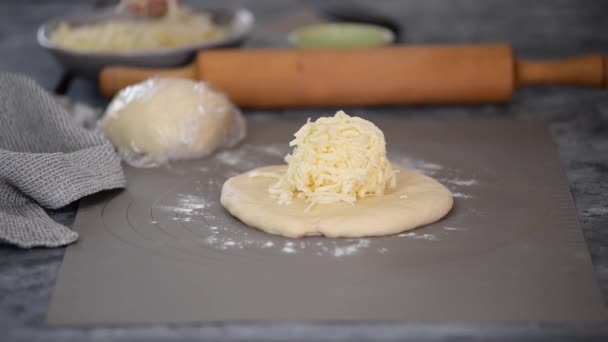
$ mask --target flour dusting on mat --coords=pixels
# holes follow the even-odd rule
[[[451,174],[458,173],[458,171],[440,164],[420,159],[409,158],[409,157],[398,156],[391,158],[391,160],[402,167],[415,170],[429,176],[436,176],[440,171],[444,174]],[[471,187],[479,184],[478,180],[470,178],[471,179],[456,177],[452,178],[437,178],[443,183],[451,184],[451,190],[454,198],[468,199],[474,197],[461,191],[463,187]]]
[[[358,252],[361,248],[365,248],[369,247],[370,243],[370,239],[360,239],[357,243],[341,247],[336,247],[334,250],[333,255],[337,257],[347,256],[348,255],[352,255]]]
[[[206,199],[202,197],[189,194],[178,194],[178,202],[180,207],[186,209],[190,209],[190,211],[197,209],[203,209],[208,207],[211,205]]]
[[[295,253],[296,251],[293,246],[292,244],[286,243],[282,249],[282,252],[292,254],[290,253]]]
[[[400,157],[394,158],[388,158],[398,165],[405,168],[412,169],[419,171],[419,172],[430,176],[434,175],[438,172],[444,168],[442,165],[435,163],[419,159],[414,159],[406,157]]]
[[[452,192],[453,198],[469,199],[474,197],[464,192],[463,191],[465,187],[471,187],[479,184],[479,182],[475,179],[449,178],[451,179],[441,179],[442,182],[450,184],[449,188]]]
[[[277,144],[257,145],[246,145],[241,146],[238,150],[225,150],[216,154],[215,158],[221,163],[233,167],[240,170],[247,170],[264,165],[263,159],[276,164],[283,163],[284,156],[289,153],[289,145],[281,146]]]
[[[465,228],[457,227],[446,226],[442,228],[445,230],[450,231],[465,231],[469,229]]]
[[[161,204],[155,204],[152,209],[157,209],[174,213],[176,216],[171,217],[173,220],[182,221],[191,221],[191,216],[200,215],[204,209],[208,208],[213,204],[203,197],[190,194],[178,193],[175,199],[170,202]]]
[[[286,154],[290,153],[290,149],[288,145],[284,144],[270,144],[266,145],[258,145],[254,146],[254,150],[269,155],[279,157],[280,157],[282,161]]]
[[[284,254],[294,254],[301,253],[306,251],[319,256],[345,257],[354,255],[363,250],[371,248],[371,239],[366,238],[356,239],[325,239],[321,241],[317,240],[288,240],[280,242],[264,239],[256,239],[249,237],[249,233],[245,231],[228,229],[228,227],[216,226],[208,227],[208,233],[212,235],[200,241],[206,246],[224,251],[241,250],[246,248],[251,249],[257,249],[276,252]],[[380,248],[377,252],[383,254],[388,252],[388,248]]]
[[[242,159],[244,155],[244,154],[242,150],[230,151],[232,150],[227,150],[216,154],[216,159],[217,159],[223,163],[226,164],[233,166],[238,164]]]
[[[397,236],[400,237],[406,237],[414,239],[421,240],[433,241],[438,240],[436,236],[432,234],[418,234],[414,232],[408,232],[406,233],[402,233]]]
[[[472,186],[478,184],[478,181],[474,179],[469,179],[467,180],[455,178],[456,179],[448,179],[446,182],[459,186]]]

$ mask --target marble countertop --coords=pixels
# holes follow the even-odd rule
[[[564,324],[550,324],[535,322],[504,324],[381,325],[375,324],[287,324],[283,325],[223,324],[200,326],[105,327],[82,329],[51,329],[43,323],[56,277],[64,252],[64,248],[23,250],[0,244],[0,339],[25,341],[194,340],[206,339],[226,341],[325,340],[373,340],[377,341],[412,340],[439,341],[459,339],[505,341],[528,339],[570,341],[575,339],[608,340],[608,325]],[[462,118],[508,118],[546,121],[550,127],[571,189],[604,298],[608,297],[608,92],[604,90],[549,86],[518,89],[511,104],[472,106],[401,106],[370,108],[347,108],[352,114],[393,115],[405,118],[455,119]],[[421,43],[505,42],[511,44],[518,57],[527,58],[565,57],[589,53],[608,53],[608,2],[591,0],[501,1],[382,0],[360,3],[392,16],[405,28],[404,43]],[[0,1],[0,71],[10,71],[29,75],[51,90],[61,76],[61,68],[35,43],[35,29],[44,21],[50,18],[93,8],[94,1],[59,0],[52,1]],[[258,23],[246,46],[286,46],[285,28],[306,17],[315,6],[321,6],[324,1],[215,0],[204,2],[209,6],[242,6],[252,9]],[[75,80],[67,94],[76,100],[103,107],[108,101],[99,96],[94,83],[84,80]],[[307,117],[312,110],[246,111],[252,117],[264,115]],[[69,225],[75,216],[76,204],[53,213],[54,219]],[[336,108],[322,108],[314,112],[330,112]],[[335,0],[332,4],[348,2]]]

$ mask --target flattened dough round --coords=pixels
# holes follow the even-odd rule
[[[319,204],[306,211],[309,204],[296,197],[290,205],[280,205],[268,192],[268,187],[275,182],[275,178],[259,176],[250,177],[248,172],[229,179],[223,185],[221,195],[221,203],[232,215],[249,225],[269,233],[295,238],[310,235],[324,235],[330,237],[355,237],[389,235],[398,233],[438,221],[449,212],[453,204],[453,199],[450,191],[434,179],[411,170],[395,167],[399,172],[397,176],[397,188],[383,196],[366,198],[353,205],[345,203]],[[287,165],[260,168],[252,171],[285,173]]]

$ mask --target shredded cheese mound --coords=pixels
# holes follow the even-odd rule
[[[352,117],[340,110],[334,117],[323,117],[313,122],[309,121],[295,133],[295,139],[290,142],[290,146],[295,146],[293,152],[284,158],[289,168],[269,189],[269,193],[281,204],[290,204],[294,196],[310,203],[309,210],[313,205],[340,202],[352,204],[369,196],[378,196],[396,187],[396,174],[386,156],[386,143],[382,131],[372,123],[359,117]]]
[[[87,25],[71,25],[65,22],[60,23],[58,27],[51,36],[51,41],[64,48],[77,51],[90,52],[140,51],[183,46],[221,39],[226,35],[226,31],[214,23],[211,17],[205,13],[195,13],[179,6],[173,0],[168,2],[168,10],[165,16],[160,18],[149,18],[137,20],[113,20]]]

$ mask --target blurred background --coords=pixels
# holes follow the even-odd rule
[[[458,43],[487,43],[498,42],[511,44],[519,58],[557,58],[582,54],[608,52],[608,22],[605,17],[608,12],[608,2],[589,0],[502,1],[498,0],[481,1],[467,0],[429,0],[425,1],[405,0],[352,1],[242,0],[183,1],[186,6],[209,8],[247,8],[253,12],[256,23],[244,47],[265,47],[288,46],[288,33],[295,28],[309,23],[319,16],[329,20],[323,14],[327,9],[339,12],[368,12],[376,17],[383,16],[397,24],[402,31],[398,43],[409,44]],[[0,70],[11,71],[30,75],[50,90],[61,77],[62,69],[36,42],[36,29],[48,19],[91,11],[97,8],[117,5],[117,1],[56,0],[52,1],[14,0],[5,0],[0,3]],[[91,82],[76,81],[69,91],[70,96],[95,104],[104,104],[104,100],[96,96],[95,84]]]

